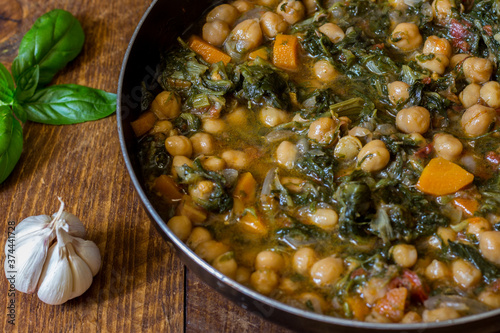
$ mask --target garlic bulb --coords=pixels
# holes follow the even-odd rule
[[[81,239],[85,234],[85,228],[79,219],[72,214],[64,212],[64,204],[60,198],[61,204],[59,211],[51,216],[45,215],[29,217],[17,224],[15,231],[15,265],[9,264],[5,261],[4,267],[7,277],[12,271],[16,271],[16,290],[27,293],[33,293],[38,287],[38,296],[44,302],[50,304],[61,304],[70,299],[81,295],[90,287],[93,278],[99,270],[101,265],[101,258],[99,250],[95,243]],[[11,250],[6,242],[5,251],[6,255]]]

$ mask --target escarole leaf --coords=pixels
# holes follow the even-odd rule
[[[19,47],[19,54],[14,60],[12,66],[12,72],[15,80],[19,85],[19,80],[22,74],[35,65],[39,65],[39,86],[43,86],[49,83],[55,74],[78,55],[82,49],[85,37],[83,30],[79,22],[73,15],[66,11],[59,9],[55,9],[41,16],[24,36]]]
[[[5,67],[4,65],[0,63],[0,105],[8,105],[12,104],[14,95],[14,83],[13,79],[11,75]]]
[[[113,113],[116,108],[116,95],[100,90],[73,84],[51,86],[40,90],[31,98],[23,104],[28,120],[36,122],[55,125],[72,124],[101,119]]]
[[[488,283],[492,282],[497,279],[500,275],[500,269],[492,263],[485,259],[477,249],[472,246],[465,244],[457,242],[449,241],[449,247],[451,252],[457,256],[463,259],[468,261],[478,268],[481,272]]]
[[[14,168],[20,158],[23,146],[23,141],[22,128],[20,124],[12,115],[9,107],[5,106],[0,106],[0,184],[7,178]]]

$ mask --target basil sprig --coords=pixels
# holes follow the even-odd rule
[[[83,30],[78,20],[69,12],[59,9],[55,9],[39,17],[31,28],[24,36],[20,44],[18,55],[14,60],[11,67],[12,75],[0,62],[0,184],[4,181],[13,170],[21,155],[23,144],[23,135],[21,123],[29,121],[55,125],[73,124],[100,119],[112,114],[116,108],[116,95],[100,90],[74,84],[55,85],[47,86],[52,80],[54,76],[81,52],[85,38]]]

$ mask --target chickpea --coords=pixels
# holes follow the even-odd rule
[[[226,117],[227,121],[232,125],[236,125],[241,126],[246,125],[248,120],[248,116],[249,110],[245,107],[241,106],[236,108],[233,112],[229,113]]]
[[[405,324],[418,323],[422,322],[422,318],[417,312],[413,311],[408,311],[403,317],[401,321],[402,324]]]
[[[385,145],[381,140],[373,140],[364,146],[360,151],[357,157],[358,162],[362,170],[369,172],[373,172],[382,170],[388,163],[390,159],[390,154]]]
[[[328,230],[329,230],[335,227],[338,223],[338,215],[336,211],[332,209],[320,208],[318,208],[314,213],[310,215],[310,219],[313,224],[323,229]]]
[[[308,137],[312,140],[314,140],[320,143],[328,143],[332,141],[335,130],[335,123],[331,117],[322,117],[312,122],[309,128],[308,133]]]
[[[294,24],[300,21],[304,18],[305,14],[305,8],[301,1],[289,0],[284,0],[278,5],[277,9],[277,13],[283,17],[289,24]]]
[[[181,102],[179,97],[175,93],[167,91],[162,91],[164,92],[159,93],[153,101],[150,107],[151,111],[155,114],[158,119],[172,119],[176,117],[180,114],[181,110]]]
[[[407,83],[400,81],[395,81],[388,84],[388,93],[390,101],[395,105],[405,101],[409,98],[409,86]]]
[[[471,83],[463,89],[461,93],[459,94],[459,98],[462,104],[465,108],[468,108],[478,103],[480,96],[481,85],[475,83]]]
[[[499,83],[495,81],[490,81],[486,83],[480,88],[480,96],[483,101],[490,107],[495,108],[500,108],[500,83]]]
[[[195,156],[196,155],[205,154],[209,154],[213,152],[214,148],[214,141],[213,136],[207,133],[201,133],[201,132],[193,135],[190,139]]]
[[[195,227],[192,231],[186,242],[187,245],[192,249],[196,249],[199,245],[212,239],[212,237],[210,233],[206,228],[202,227]]]
[[[279,125],[288,121],[289,119],[289,115],[286,111],[269,106],[264,106],[260,111],[259,117],[262,123],[269,127],[273,127]]]
[[[246,284],[249,282],[251,274],[251,270],[246,267],[243,267],[241,266],[237,268],[234,279],[238,282],[242,284]]]
[[[212,171],[219,171],[223,170],[226,166],[226,162],[222,158],[215,156],[204,156],[200,158],[202,166],[206,169]]]
[[[437,231],[436,232],[436,236],[431,237],[430,240],[430,245],[431,245],[437,248],[441,248],[442,243],[447,246],[449,240],[454,241],[456,240],[457,236],[456,232],[453,229],[445,227],[438,227]]]
[[[430,124],[430,113],[426,108],[418,106],[414,106],[412,107],[403,109],[399,111],[396,117],[396,125],[399,130],[405,133],[417,133],[422,134],[426,133],[429,128]]]
[[[210,22],[205,23],[202,29],[202,38],[209,43],[213,45],[218,47],[222,46],[222,45],[229,34],[230,30],[229,26],[226,22],[219,20],[215,20]]]
[[[394,9],[399,10],[404,10],[409,6],[405,4],[404,0],[388,0],[388,2]]]
[[[432,59],[420,60],[418,56],[417,58],[417,62],[421,67],[429,70],[434,73],[441,75],[445,72],[445,70],[449,63],[449,59],[445,56],[440,54],[433,54],[432,53],[433,57]],[[429,54],[425,54],[423,55],[430,56]]]
[[[471,137],[478,136],[485,134],[489,131],[490,125],[494,122],[495,118],[495,113],[494,109],[484,106],[477,104],[470,107],[466,110],[462,116],[461,121],[462,129],[464,130],[465,134]]]
[[[395,47],[403,51],[411,51],[417,49],[421,45],[423,40],[417,25],[413,23],[401,23],[396,26],[391,35],[390,40]]]
[[[362,144],[360,140],[353,136],[347,135],[341,138],[340,138],[335,147],[334,152],[334,156],[338,159],[352,160],[357,156],[362,147]]]
[[[295,161],[297,157],[298,150],[295,144],[292,143],[288,141],[284,141],[280,143],[281,144],[277,147],[276,154],[276,159],[279,164],[288,169],[292,169],[294,166]]]
[[[300,282],[290,278],[283,278],[280,283],[279,288],[281,290],[289,294],[291,294],[297,291],[300,287]]]
[[[302,0],[303,3],[307,14],[311,14],[317,11],[317,5],[316,0]]]
[[[255,290],[263,295],[267,295],[271,294],[274,289],[278,286],[279,280],[278,274],[272,270],[257,270],[251,274],[250,279],[250,283]]]
[[[254,7],[255,6],[251,3],[247,1],[242,0],[238,0],[232,3],[232,5],[241,13],[242,13],[246,12]]]
[[[247,167],[250,161],[248,156],[245,152],[236,150],[227,150],[222,153],[222,158],[226,163],[227,167],[234,169],[243,169]]]
[[[418,256],[415,246],[408,244],[397,244],[391,248],[390,252],[395,263],[400,266],[406,268],[412,267],[416,263]]]
[[[439,133],[434,136],[434,140],[433,144],[437,155],[448,160],[455,160],[462,154],[463,146],[460,140],[449,134]]]
[[[188,158],[184,156],[178,155],[179,156],[174,156],[172,162],[172,167],[171,172],[173,177],[176,178],[177,176],[177,168],[184,166],[182,165],[187,165],[191,167],[193,167],[193,161]]]
[[[476,218],[471,218],[466,221],[468,221],[467,228],[466,230],[468,234],[474,234],[478,240],[480,240],[483,233],[483,232],[492,230],[492,226],[488,220],[482,217],[474,217]]]
[[[166,139],[165,143],[166,151],[173,156],[183,156],[190,157],[192,154],[192,146],[191,142],[187,137],[183,136],[171,136]]]
[[[281,254],[273,251],[266,250],[258,253],[255,259],[255,268],[258,270],[273,270],[278,272],[284,268],[285,264],[284,260]]]
[[[279,0],[257,0],[257,3],[260,5],[270,7],[276,6]]]
[[[422,314],[422,318],[423,322],[429,323],[430,322],[437,322],[449,320],[454,319],[461,317],[461,316],[458,311],[450,307],[441,307],[436,309],[430,310],[424,310]]]
[[[446,263],[436,260],[434,260],[426,267],[425,272],[425,276],[430,280],[434,280],[443,279],[447,278],[450,274],[450,271]]]
[[[451,57],[452,53],[452,49],[451,45],[448,41],[448,40],[444,38],[440,38],[436,36],[429,36],[426,40],[424,44],[423,51],[421,51],[425,54],[440,54],[445,56],[449,59]]]
[[[203,119],[202,122],[202,128],[205,132],[213,134],[217,134],[222,132],[226,130],[226,126],[225,122],[221,119]]]
[[[479,248],[483,257],[492,262],[500,266],[500,231],[484,231],[481,235],[479,243]]]
[[[173,126],[171,122],[167,120],[157,120],[155,124],[152,131],[151,132],[152,134],[157,133],[164,133],[168,135],[173,128]]]
[[[220,242],[213,240],[209,240],[200,244],[196,247],[195,252],[200,258],[210,263],[214,261],[216,258],[225,253],[228,252],[229,248],[228,246]]]
[[[312,248],[305,247],[296,251],[292,259],[292,265],[294,270],[300,274],[305,275],[307,274],[312,266],[318,259],[316,253]]]
[[[267,37],[272,38],[276,37],[280,33],[285,32],[288,28],[288,24],[283,17],[273,12],[269,11],[261,15],[260,22],[261,28],[263,32]]]
[[[469,83],[483,83],[487,82],[490,78],[492,74],[493,70],[493,65],[491,61],[487,59],[475,57],[470,57],[465,59],[463,63],[463,69],[464,75],[466,79]]]
[[[329,61],[325,60],[320,60],[316,62],[315,63],[313,67],[314,75],[322,82],[328,82],[332,81],[339,76],[339,73],[335,68]]]
[[[454,54],[450,59],[449,67],[452,68],[454,68],[463,63],[463,61],[469,57],[471,56],[467,54]]]
[[[326,36],[327,36],[332,43],[336,43],[341,41],[344,39],[345,35],[344,31],[337,25],[332,23],[327,23],[320,26],[318,30]]]
[[[224,21],[231,27],[236,21],[240,14],[240,12],[234,6],[227,4],[223,4],[218,6],[213,9],[208,13],[206,18],[207,22],[212,22],[216,20]]]
[[[302,191],[303,187],[306,183],[306,181],[300,178],[294,177],[282,177],[281,180],[282,185],[287,188],[290,192],[295,193],[299,193]]]
[[[478,299],[478,300],[492,308],[499,308],[500,306],[500,294],[490,291],[484,291],[479,294]]]
[[[452,262],[451,267],[453,279],[457,284],[464,288],[469,288],[477,284],[481,280],[482,276],[481,272],[474,266],[470,263],[462,259],[458,259]]]
[[[310,270],[310,274],[313,281],[316,285],[321,286],[325,286],[333,284],[339,280],[344,271],[344,264],[342,259],[338,258],[331,257],[327,257],[316,262],[311,266]]]
[[[191,233],[192,228],[192,224],[188,217],[184,216],[173,216],[167,223],[167,225],[172,232],[182,241],[186,241]]]
[[[233,50],[238,53],[245,53],[251,50],[256,48],[262,44],[263,37],[261,28],[258,19],[247,19],[247,20],[240,22],[231,32],[227,40],[230,40],[229,47]]]
[[[307,304],[307,308],[311,310],[310,306],[314,312],[322,314],[327,308],[328,307],[327,303],[324,298],[316,293],[312,292],[303,292],[305,293],[301,293],[298,297],[298,299],[303,305]]]
[[[201,180],[194,186],[190,186],[189,191],[189,193],[195,202],[204,201],[208,200],[210,197],[215,188],[215,183],[209,180]]]
[[[212,263],[213,267],[225,275],[232,279],[235,279],[238,266],[235,259],[234,258],[234,253],[232,252],[226,252],[217,257]]]

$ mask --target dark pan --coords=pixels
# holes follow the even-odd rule
[[[119,79],[117,120],[119,137],[122,151],[127,168],[133,183],[148,214],[162,236],[174,244],[178,254],[189,269],[194,272],[207,284],[240,306],[280,325],[302,332],[384,332],[392,331],[409,332],[470,333],[475,332],[487,333],[500,331],[500,309],[480,314],[439,323],[421,324],[381,324],[360,322],[316,314],[289,306],[264,296],[226,277],[195,255],[193,251],[176,237],[169,229],[159,213],[158,206],[154,204],[154,198],[147,195],[137,159],[138,147],[130,123],[140,115],[141,82],[145,82],[150,89],[155,89],[155,72],[161,54],[172,45],[176,45],[177,36],[185,34],[193,24],[201,18],[203,13],[219,1],[201,0],[154,0],[139,23],[131,40],[124,58]]]

